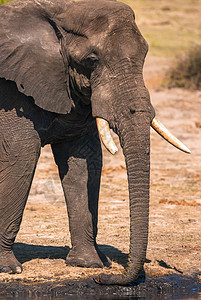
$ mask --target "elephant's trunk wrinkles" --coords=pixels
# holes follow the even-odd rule
[[[150,113],[140,111],[135,113],[133,120],[127,118],[119,120],[120,128],[119,126],[122,147],[127,167],[130,205],[130,250],[128,266],[125,272],[120,275],[108,275],[102,274],[95,280],[101,284],[109,284],[128,285],[133,283],[135,284],[144,280],[145,275],[143,267],[146,257],[146,251],[148,238],[149,198],[149,185],[150,163],[150,125],[169,142],[181,150],[190,153],[190,150],[177,139],[158,121],[155,118],[150,122]],[[109,132],[109,126],[105,120],[98,119],[97,121],[99,132],[102,125],[107,134],[100,134],[103,141],[107,149],[112,148],[114,143]],[[108,142],[112,144],[108,147]],[[133,126],[129,126],[131,122]]]
[[[122,146],[127,168],[129,190],[130,208],[130,250],[128,266],[125,272],[120,275],[106,275],[102,274],[97,280],[100,284],[109,284],[128,285],[138,280],[141,274],[144,276],[143,266],[145,261],[148,236],[149,199],[149,180],[150,158],[149,152],[150,130],[150,121],[149,114],[140,112],[135,115],[133,130],[129,124],[130,120],[120,120],[124,127],[121,131],[123,135]]]

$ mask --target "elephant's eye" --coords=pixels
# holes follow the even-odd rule
[[[84,62],[86,66],[86,67],[91,69],[95,67],[96,63],[98,62],[98,58],[96,54],[94,53],[91,54],[85,58]]]

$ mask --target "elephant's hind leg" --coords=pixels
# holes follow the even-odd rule
[[[11,111],[0,111],[0,121],[1,125],[0,130],[0,272],[15,273],[21,273],[22,267],[15,257],[12,250],[13,244],[21,223],[23,211],[26,203],[32,180],[36,164],[37,163],[40,151],[40,140],[30,120],[18,117],[14,109]]]
[[[109,266],[111,262],[99,249],[96,243],[97,228],[98,206],[99,191],[102,162],[101,148],[98,135],[96,133],[84,136],[72,142],[65,142],[58,144],[52,146],[56,162],[58,166],[67,205],[69,218],[69,224],[71,236],[71,240],[72,248],[69,253],[66,260],[66,264],[69,265],[85,267],[100,267]]]

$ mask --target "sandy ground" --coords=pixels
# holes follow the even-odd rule
[[[145,80],[151,94],[151,98],[158,117],[169,129],[191,149],[192,155],[184,154],[168,144],[151,129],[151,137],[150,227],[147,260],[145,267],[147,274],[152,277],[158,277],[171,276],[201,279],[201,250],[200,246],[201,228],[201,154],[200,150],[201,146],[201,92],[193,92],[180,89],[167,89],[158,87],[161,79],[170,62],[170,59],[152,57],[148,57],[145,66]],[[65,257],[69,250],[70,240],[65,202],[58,175],[49,146],[45,146],[42,151],[25,211],[20,231],[16,240],[15,251],[18,258],[23,264],[23,273],[19,275],[0,274],[0,282],[7,282],[19,281],[35,283],[40,282],[51,282],[68,279],[77,279],[86,278],[103,272],[103,270],[69,267],[65,266]],[[101,186],[99,212],[99,225],[98,242],[101,248],[113,261],[112,268],[104,270],[105,273],[119,273],[126,265],[129,246],[129,211],[126,170],[123,156],[121,150],[114,156],[110,155],[104,148],[104,163]],[[114,139],[118,142],[116,135]]]

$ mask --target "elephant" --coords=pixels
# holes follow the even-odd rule
[[[119,275],[102,274],[95,279],[97,283],[127,285],[134,283],[140,278],[145,278],[144,267],[148,236],[149,210],[150,144],[150,126],[168,141],[181,150],[190,153],[189,149],[173,136],[155,117],[155,112],[150,100],[150,96],[143,79],[143,65],[148,49],[148,45],[137,27],[133,10],[125,4],[111,0],[77,0],[16,0],[0,7],[0,178],[0,272],[22,273],[22,266],[13,254],[13,245],[21,223],[23,213],[29,193],[41,148],[50,143],[58,170],[67,206],[72,247],[66,259],[66,265],[85,267],[99,267],[110,266],[111,262],[100,250],[96,242],[99,192],[102,164],[101,140],[107,149],[114,155],[117,150],[109,130],[114,131],[118,136],[125,159],[127,171],[130,207],[130,251],[127,268]]]

